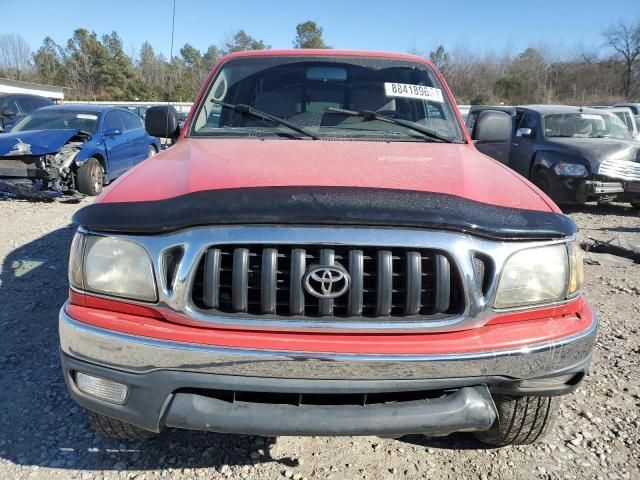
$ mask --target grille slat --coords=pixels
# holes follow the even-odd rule
[[[277,249],[273,248],[265,248],[262,253],[262,262],[261,283],[260,287],[261,291],[261,308],[263,313],[276,313],[276,302],[277,270]]]
[[[205,258],[203,285],[203,300],[206,306],[210,308],[217,309],[219,305],[220,273],[220,249],[212,248],[207,251]]]
[[[450,302],[451,286],[450,275],[451,275],[449,262],[446,256],[437,253],[434,258],[434,269],[436,281],[436,287],[434,290],[434,311],[437,313],[445,312],[449,308]]]
[[[248,294],[249,262],[249,250],[246,248],[237,248],[234,252],[233,261],[232,284],[232,306],[235,311],[240,312],[247,312],[248,306]]]
[[[392,303],[392,284],[393,280],[392,276],[393,272],[392,253],[387,250],[381,250],[378,252],[377,265],[377,278],[378,286],[376,311],[375,316],[387,316],[391,313]]]
[[[351,250],[349,257],[349,265],[348,270],[351,277],[351,285],[349,290],[348,313],[349,316],[359,316],[362,314],[363,304],[363,280],[364,276],[363,265],[363,254],[362,250]]]
[[[404,310],[404,314],[409,316],[418,314],[420,310],[421,304],[420,304],[422,288],[422,267],[421,256],[419,252],[412,251],[406,253],[406,297]]]
[[[304,249],[298,248],[293,248],[291,256],[290,293],[290,315],[304,315],[305,307],[305,300],[302,282],[306,267],[306,253]]]
[[[191,294],[194,305],[209,315],[238,314],[242,315],[303,317],[308,319],[328,317],[340,318],[399,319],[419,316],[423,319],[463,313],[465,307],[462,280],[457,269],[453,267],[447,255],[434,250],[399,247],[388,248],[339,246],[286,245],[217,245],[208,249],[196,271]],[[350,285],[347,293],[334,299],[320,299],[306,291],[304,276],[309,267],[318,266],[338,266],[346,269],[350,276]]]

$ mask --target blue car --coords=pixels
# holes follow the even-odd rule
[[[147,134],[141,118],[123,108],[98,105],[56,105],[35,110],[16,123],[10,132],[0,135],[0,194],[30,198],[49,198],[76,191],[91,196],[99,194],[104,186],[140,162],[160,151],[160,143],[158,139]]]

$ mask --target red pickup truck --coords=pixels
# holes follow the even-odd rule
[[[583,273],[575,226],[540,190],[505,166],[477,152],[473,142],[507,141],[511,125],[508,114],[489,110],[478,117],[472,141],[442,76],[429,61],[412,55],[328,50],[273,51],[229,54],[214,67],[182,129],[174,109],[162,106],[149,109],[145,121],[150,135],[175,138],[176,145],[130,170],[73,218],[79,229],[72,242],[69,269],[70,293],[59,319],[62,364],[68,389],[101,434],[144,439],[169,427],[264,435],[375,435],[397,437],[411,432],[439,437],[454,432],[472,432],[482,441],[496,445],[532,443],[549,430],[558,409],[558,397],[573,391],[588,371],[598,320],[581,292]]]

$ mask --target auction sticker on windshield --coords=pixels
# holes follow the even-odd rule
[[[420,85],[386,82],[384,84],[386,97],[393,97],[412,98],[433,101],[440,103],[444,102],[443,95],[441,89]]]

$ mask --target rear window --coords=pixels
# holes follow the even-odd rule
[[[39,108],[50,105],[52,105],[51,100],[45,98],[21,97],[16,100],[16,101],[22,112],[27,113]]]

